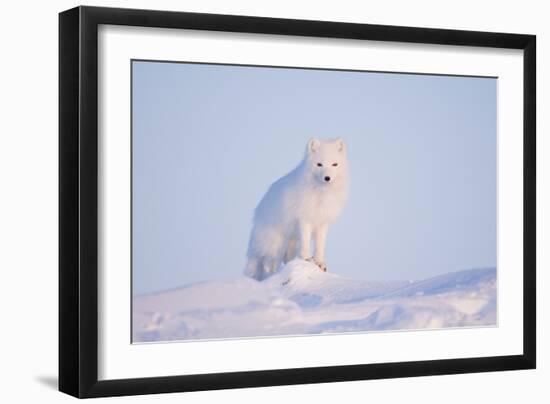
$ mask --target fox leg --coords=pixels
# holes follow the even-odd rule
[[[326,238],[328,229],[328,225],[320,225],[316,230],[314,234],[315,249],[315,253],[314,258],[319,262],[324,262],[325,254],[325,250]]]
[[[311,224],[302,221],[299,225],[300,247],[299,255],[302,259],[306,260],[312,258],[311,251],[311,244],[312,228]]]
[[[328,225],[320,225],[314,233],[315,250],[314,261],[325,273],[327,269],[325,263],[325,250],[326,238],[328,229]]]

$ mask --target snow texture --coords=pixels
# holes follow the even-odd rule
[[[168,291],[133,297],[133,342],[142,342],[317,334],[395,330],[434,329],[448,327],[496,326],[496,272],[494,268],[468,270],[447,274],[422,281],[371,282],[346,279],[335,274],[322,272],[316,265],[302,260],[293,260],[271,277],[261,282],[245,277],[224,281],[203,282]]]

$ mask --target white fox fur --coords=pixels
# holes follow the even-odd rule
[[[261,281],[278,270],[280,265],[298,257],[315,262],[322,270],[326,270],[325,261],[325,245],[328,227],[338,217],[346,202],[348,191],[349,178],[346,145],[342,139],[327,141],[316,139],[310,139],[307,144],[305,155],[300,164],[292,171],[272,184],[258,205],[255,211],[252,230],[248,248],[248,259],[244,274]],[[312,254],[312,240],[314,245],[314,253]]]

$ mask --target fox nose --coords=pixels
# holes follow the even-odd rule
[[[327,183],[328,182],[331,180],[330,176],[325,176],[324,179]]]

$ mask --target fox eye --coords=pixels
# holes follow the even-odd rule
[[[337,165],[338,167],[338,163],[333,163],[332,166],[336,167]]]
[[[317,163],[318,168],[319,167],[322,167],[322,163]]]

